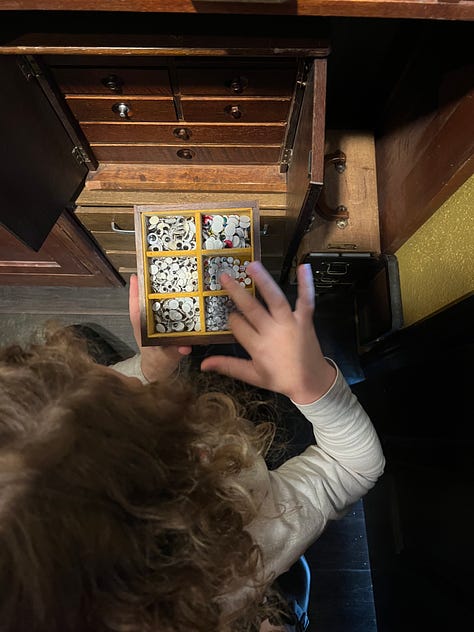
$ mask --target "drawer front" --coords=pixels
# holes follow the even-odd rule
[[[135,238],[135,234],[121,234],[114,232],[106,232],[92,231],[93,236],[105,252],[112,251],[134,251],[136,247]]]
[[[274,217],[268,216],[261,216],[261,230],[260,234],[261,242],[261,259],[264,266],[278,282],[280,275],[286,250],[286,231],[287,221],[285,217]]]
[[[132,269],[136,269],[137,263],[136,252],[120,252],[115,250],[113,251],[106,251],[106,255],[114,267],[119,270],[122,268]]]
[[[82,129],[90,143],[150,142],[183,145],[188,143],[219,144],[281,144],[284,139],[286,128],[286,123],[267,123],[259,125],[249,124],[237,124],[229,123],[224,126],[211,123],[203,124],[182,125],[163,123],[134,123],[122,122],[94,123],[82,123]]]
[[[91,231],[96,231],[105,232],[109,231],[113,232],[111,227],[113,222],[116,230],[134,230],[134,224],[133,207],[79,207],[75,211],[76,216],[87,229]]]
[[[133,162],[174,164],[274,164],[280,160],[281,146],[247,146],[243,145],[215,146],[187,146],[180,149],[174,146],[143,144],[113,144],[92,144],[91,146],[97,159],[106,162]]]
[[[291,96],[295,87],[296,75],[294,70],[272,66],[259,69],[255,69],[236,66],[225,68],[218,67],[201,69],[181,67],[177,70],[180,93],[184,95],[245,96]]]
[[[81,222],[92,234],[110,261],[127,280],[131,273],[136,272],[136,242],[134,233],[112,232],[111,225],[112,221],[116,230],[129,231],[134,231],[134,218],[133,207],[77,207],[75,214]],[[285,251],[285,236],[286,218],[280,216],[262,215],[260,221],[261,260],[268,271],[278,280]]]
[[[277,256],[268,256],[262,255],[261,260],[262,264],[275,280],[278,282],[280,275],[283,263],[283,255]]]
[[[291,98],[255,98],[251,99],[243,98],[237,98],[233,100],[214,98],[193,98],[181,97],[181,104],[184,120],[189,121],[213,122],[224,123],[249,122],[269,122],[286,121],[290,108]]]
[[[52,73],[63,94],[124,95],[171,95],[172,93],[167,69],[162,68],[150,69],[135,69],[119,67],[107,67],[75,68],[67,67],[63,68],[53,68]]]
[[[285,243],[286,239],[285,235],[286,223],[286,218],[281,217],[277,218],[267,216],[263,216],[261,219],[261,246],[262,256],[274,257],[275,256],[282,256],[285,251]]]
[[[80,206],[76,209],[75,214],[86,228],[93,232],[114,232],[111,227],[113,222],[115,230],[134,231],[134,207],[98,207]],[[269,255],[281,254],[285,236],[286,218],[281,216],[275,217],[265,214],[260,216],[260,232],[262,248],[262,252]],[[120,235],[120,232],[114,234]]]
[[[123,100],[115,96],[109,97],[66,97],[67,102],[73,113],[80,122],[85,121],[169,121],[176,120],[176,115],[173,98],[159,97],[145,99],[132,97]],[[123,106],[122,110],[127,118],[122,118],[120,114],[121,106]]]

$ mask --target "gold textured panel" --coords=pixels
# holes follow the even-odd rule
[[[474,290],[474,175],[444,203],[444,204],[396,253],[399,265],[401,292],[405,326],[412,324],[471,294]]]

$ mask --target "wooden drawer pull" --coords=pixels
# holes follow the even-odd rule
[[[125,119],[129,119],[131,111],[130,107],[125,103],[121,102],[122,103],[116,103],[112,106],[112,110],[119,115],[120,118]]]
[[[122,93],[123,80],[118,76],[114,74],[111,74],[101,80],[101,83],[115,93]]]
[[[246,77],[240,77],[240,76],[232,79],[230,83],[230,89],[232,93],[236,94],[240,94],[244,92],[244,90],[248,85],[248,81]]]
[[[191,138],[192,134],[191,130],[188,128],[184,127],[180,128],[178,127],[173,130],[173,135],[181,140],[188,140]]]
[[[188,149],[181,149],[177,151],[177,156],[182,159],[185,160],[191,160],[194,158],[195,154],[194,150]]]
[[[225,112],[233,118],[236,119],[240,119],[242,116],[242,112],[240,109],[239,105],[229,105],[224,108]]]
[[[121,234],[135,234],[135,231],[133,230],[128,230],[122,229],[113,221],[111,222],[111,227],[112,231]]]

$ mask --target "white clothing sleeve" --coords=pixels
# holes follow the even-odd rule
[[[340,518],[346,513],[349,507],[369,491],[383,472],[385,461],[380,443],[372,423],[336,366],[337,375],[334,383],[327,393],[314,403],[297,407],[312,424],[316,443],[310,446],[301,454],[288,460],[276,470],[268,471],[262,459],[252,470],[243,475],[247,485],[251,485],[261,506],[260,516],[251,526],[249,530],[263,551],[266,573],[277,576],[286,571],[322,533],[329,520]]]
[[[140,353],[138,353],[132,357],[125,360],[117,363],[109,367],[124,375],[128,377],[133,377],[137,378],[144,384],[150,384],[149,380],[144,376],[141,367],[141,357]]]

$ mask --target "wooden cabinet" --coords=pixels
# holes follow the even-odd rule
[[[128,55],[107,57],[92,55],[76,57],[65,54],[61,57],[44,55],[38,61],[55,85],[89,143],[90,149],[98,163],[213,164],[277,164],[282,161],[290,120],[298,116],[295,92],[299,81],[304,81],[305,70],[295,57],[271,59],[191,57],[181,61],[179,57],[149,58]]]
[[[312,172],[320,174],[323,156],[321,150],[324,145],[325,73],[327,48],[310,49],[293,44],[292,55],[287,54],[282,43],[280,56],[255,56],[259,48],[254,48],[250,57],[244,47],[236,57],[190,56],[176,57],[100,56],[96,54],[70,56],[66,48],[63,55],[37,55],[33,57],[58,105],[72,123],[78,137],[83,139],[80,149],[97,168],[89,170],[83,189],[75,199],[76,216],[114,267],[125,280],[136,270],[134,234],[131,222],[134,205],[145,203],[211,203],[257,197],[261,205],[262,260],[278,281],[286,263],[295,255],[288,250],[299,221],[306,224],[310,209],[303,206],[309,188],[322,186],[320,181],[313,182],[307,171],[307,157],[314,147]],[[113,204],[102,206],[99,194],[105,190],[114,195]],[[296,180],[295,196],[292,209],[287,193]],[[300,152],[306,153],[306,159],[291,161]],[[271,194],[279,200],[265,201]],[[152,193],[164,199],[153,199]]]
[[[1,117],[2,138],[8,137],[8,167],[0,177],[4,191],[15,181],[18,192],[14,205],[1,205],[1,219],[18,235],[25,226],[43,238],[65,208],[76,214],[95,249],[125,280],[134,266],[131,234],[119,233],[125,227],[92,229],[84,222],[89,209],[101,209],[106,216],[139,204],[205,202],[258,198],[262,217],[262,256],[275,276],[284,284],[315,211],[324,179],[325,129],[368,129],[374,136],[382,252],[393,253],[472,171],[472,50],[468,46],[468,23],[404,20],[385,19],[393,3],[378,2],[380,19],[361,19],[366,7],[354,0],[347,15],[360,16],[349,23],[343,16],[329,22],[317,19],[311,7],[291,15],[289,2],[262,8],[243,4],[224,15],[214,2],[219,27],[211,29],[205,15],[172,15],[180,10],[170,2],[148,15],[142,6],[136,13],[107,12],[82,11],[77,4],[72,34],[68,10],[58,16],[52,31],[48,11],[2,12],[5,35],[0,43],[0,57],[19,66],[30,92],[42,93],[47,105],[30,111],[28,126],[21,120],[26,108],[8,104],[16,120]],[[434,9],[424,17],[467,19],[467,3],[425,3],[416,3],[416,8]],[[46,109],[58,119],[67,143],[36,138],[35,130],[45,130]],[[73,163],[82,171],[74,189],[60,171]],[[61,196],[48,203],[50,191],[61,188]],[[36,209],[42,182],[46,202]],[[414,2],[406,16],[418,17]],[[31,95],[20,98],[24,104],[36,102]],[[182,12],[199,13],[193,3]],[[35,3],[34,9],[49,8],[48,3]],[[11,95],[11,80],[3,80]],[[445,83],[446,68],[452,76]]]
[[[307,222],[309,210],[303,206],[309,187],[321,187],[321,181],[313,182],[307,170],[309,152],[313,149],[311,173],[320,173],[323,160],[326,62],[329,49],[327,41],[322,39],[292,38],[290,47],[287,35],[278,36],[271,45],[267,37],[253,36],[250,47],[242,37],[227,40],[225,49],[215,43],[171,50],[166,38],[157,37],[154,44],[139,34],[131,37],[135,42],[117,54],[113,35],[106,47],[85,37],[83,46],[72,54],[69,46],[58,47],[45,39],[39,47],[30,39],[31,49],[22,47],[23,55],[10,55],[9,63],[28,67],[29,81],[38,85],[63,126],[77,157],[87,171],[82,184],[65,202],[75,213],[95,247],[125,281],[136,266],[132,229],[123,227],[124,216],[150,192],[163,195],[163,200],[149,199],[145,203],[173,202],[177,204],[259,199],[262,216],[262,246],[262,257],[267,258],[266,244],[268,240],[272,275],[279,280],[286,262],[293,258],[297,226]],[[121,207],[121,224],[107,220],[91,228],[87,222],[90,208],[102,208],[102,216],[109,218]],[[103,207],[99,194],[104,191],[115,194],[113,204]],[[269,221],[278,216],[279,252],[273,239],[275,228]],[[306,158],[293,160],[302,150]],[[240,43],[232,55],[234,40]],[[279,200],[265,202],[272,195]]]

